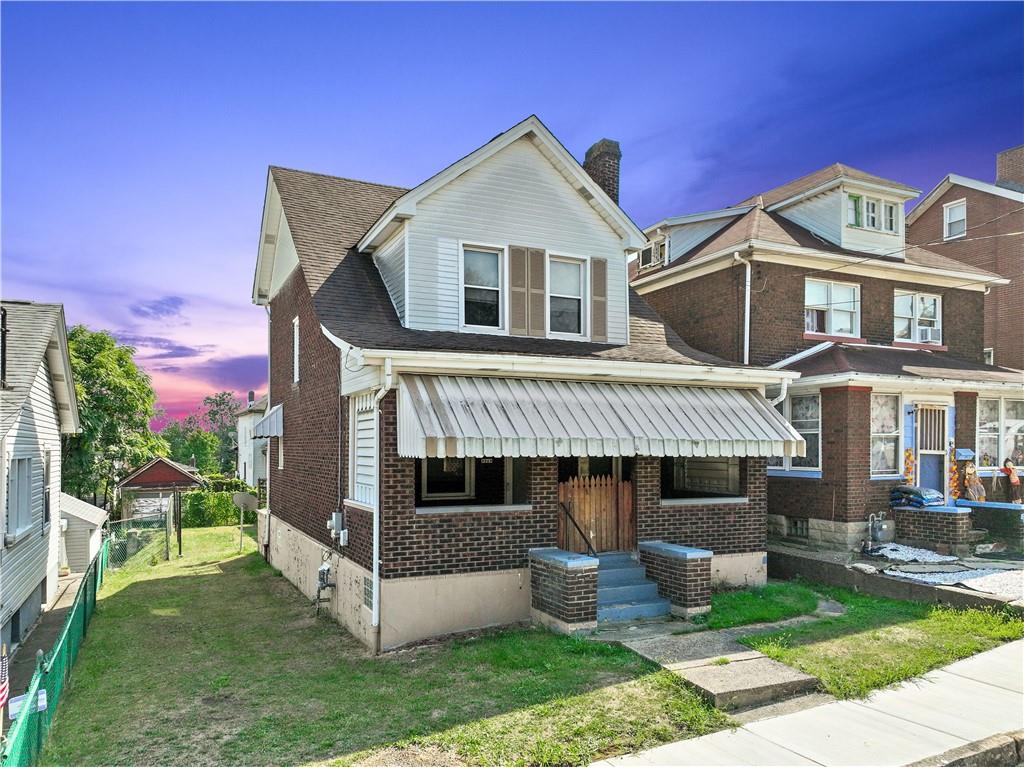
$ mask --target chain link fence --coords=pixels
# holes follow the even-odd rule
[[[109,566],[116,569],[131,566],[145,566],[169,559],[171,530],[168,524],[168,515],[164,513],[107,522],[106,534],[110,549],[109,554]]]
[[[35,672],[32,677],[21,708],[4,744],[0,761],[3,767],[31,767],[37,763],[47,739],[62,691],[67,683],[73,666],[95,610],[97,592],[102,584],[109,557],[110,539],[104,541],[99,552],[90,564],[79,586],[78,591],[53,648],[45,655],[40,651]],[[40,691],[45,691],[45,706],[40,711]]]

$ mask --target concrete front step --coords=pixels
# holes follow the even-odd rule
[[[610,604],[599,604],[597,610],[597,623],[604,623],[621,622],[660,617],[670,614],[670,601],[661,597],[652,599]]]
[[[973,543],[983,541],[988,535],[988,529],[974,528],[968,533],[968,541]]]
[[[694,667],[673,669],[675,673],[684,679],[706,700],[717,708],[725,710],[747,709],[814,692],[819,684],[817,679],[767,657],[762,656],[740,660],[734,660],[724,664],[711,663]]]
[[[629,553],[625,552],[611,552],[596,555],[599,561],[599,570],[615,569],[625,567],[634,567],[638,566],[637,560]]]
[[[599,606],[607,604],[650,600],[658,597],[657,583],[646,580],[638,583],[615,586],[599,586],[597,592],[597,602]]]

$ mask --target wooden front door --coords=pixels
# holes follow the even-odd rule
[[[632,485],[631,481],[622,481],[613,476],[581,476],[573,477],[559,484],[559,502],[565,504],[575,521],[576,525],[560,509],[559,518],[559,548],[578,553],[588,553],[587,543],[576,528],[577,524],[584,533],[596,552],[615,551],[632,551],[636,546]]]

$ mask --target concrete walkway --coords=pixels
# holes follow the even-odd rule
[[[889,689],[876,692],[866,700],[836,702],[759,721],[738,728],[596,763],[602,767],[645,767],[649,765],[729,765],[738,766],[803,765],[901,767],[986,737],[1024,728],[1024,640],[1019,640],[955,663]]]
[[[41,649],[45,653],[52,648],[62,629],[69,609],[74,603],[83,575],[79,573],[59,577],[57,590],[52,606],[41,615],[30,633],[19,646],[10,663],[10,697],[15,697],[25,693],[36,667],[36,653]],[[9,725],[6,704],[2,710],[5,728]]]

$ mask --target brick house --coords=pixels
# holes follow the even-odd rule
[[[825,546],[853,547],[866,537],[869,515],[887,509],[889,489],[904,482],[932,487],[951,496],[955,448],[977,450],[982,472],[990,477],[1003,457],[1021,456],[1024,449],[1024,389],[1020,372],[984,364],[983,305],[986,289],[1008,284],[1002,276],[921,247],[905,244],[904,204],[919,191],[838,163],[724,209],[670,218],[651,226],[631,284],[663,318],[697,348],[728,360],[801,373],[778,406],[808,443],[806,456],[771,460],[768,471],[769,530],[773,535],[806,539]]]
[[[1024,368],[1024,244],[1024,145],[998,153],[995,184],[954,174],[947,175],[907,216],[907,237],[910,242],[919,243],[940,254],[1000,275],[1009,280],[1009,285],[994,285],[984,298],[983,344],[986,361],[1016,369]]]
[[[531,618],[566,631],[613,619],[706,609],[711,582],[756,583],[765,581],[767,460],[802,456],[803,442],[763,395],[797,377],[794,372],[740,366],[688,347],[627,285],[627,261],[646,239],[617,205],[619,149],[614,141],[596,143],[581,166],[535,117],[530,117],[411,190],[274,167],[269,171],[253,299],[269,313],[269,409],[254,431],[268,440],[268,508],[258,516],[262,553],[308,596],[322,598],[329,611],[358,638],[376,651],[447,633]],[[318,569],[324,562],[330,587],[318,589]],[[635,560],[649,564],[646,578]]]

